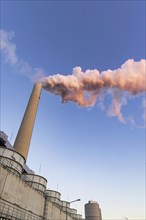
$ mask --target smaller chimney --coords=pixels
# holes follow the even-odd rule
[[[41,89],[42,89],[42,85],[40,82],[36,82],[38,83],[35,83],[29,100],[28,104],[23,117],[18,133],[14,144],[14,149],[22,155],[26,159],[27,159],[30,143],[33,130],[35,119],[37,111],[39,101],[40,97]]]

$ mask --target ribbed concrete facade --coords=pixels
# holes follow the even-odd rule
[[[56,202],[56,197],[52,198],[51,195],[45,195],[45,191],[44,193],[37,189],[32,185],[21,178],[21,176],[15,175],[17,174],[10,169],[10,168],[3,164],[1,164],[1,156],[0,159],[0,215],[3,219],[24,220],[78,220],[82,220],[82,216],[78,214],[76,214],[72,215],[71,213],[72,209],[68,207],[67,210],[65,205],[65,207],[60,204],[62,204],[60,199],[59,198]]]

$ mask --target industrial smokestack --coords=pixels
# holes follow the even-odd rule
[[[14,145],[14,149],[22,155],[26,159],[27,159],[30,143],[33,129],[36,115],[37,110],[40,97],[40,96],[42,85],[40,82],[36,82],[34,86],[28,103],[27,107],[25,112],[19,129]]]

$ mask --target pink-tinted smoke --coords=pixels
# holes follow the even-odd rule
[[[73,69],[72,75],[67,75],[67,76],[59,74],[47,77],[42,79],[43,88],[49,92],[56,95],[60,95],[62,99],[62,102],[72,101],[77,103],[77,105],[87,107],[95,105],[97,98],[99,98],[105,93],[110,93],[112,97],[112,103],[107,113],[112,116],[117,115],[120,121],[124,122],[121,112],[121,106],[127,102],[126,96],[130,95],[134,96],[135,95],[144,93],[146,90],[146,60],[143,59],[136,63],[133,59],[128,59],[119,69],[113,70],[107,70],[100,73],[98,70],[86,70],[84,73],[81,68],[77,67]]]

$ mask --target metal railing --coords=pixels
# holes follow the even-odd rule
[[[0,164],[1,164],[6,168],[10,170],[11,172],[18,176],[20,176],[19,170],[17,168],[12,162],[12,161],[8,159],[1,156],[0,157]]]
[[[4,203],[6,202],[0,201],[0,220],[3,219],[3,220],[5,219],[10,220],[8,219],[15,220],[42,220],[43,218],[38,216],[30,211],[28,210],[22,209],[21,207],[17,207],[17,206],[18,205],[14,204],[15,205],[9,204]]]

